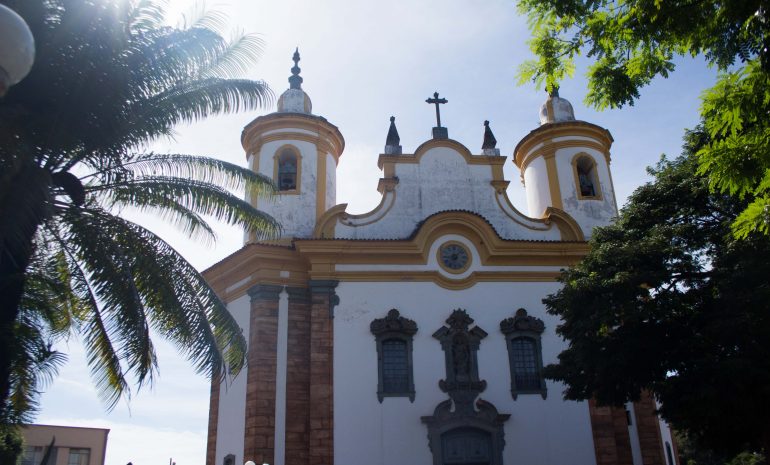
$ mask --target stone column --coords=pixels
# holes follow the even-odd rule
[[[310,352],[311,328],[310,313],[311,304],[309,290],[305,288],[286,287],[289,297],[288,334],[286,412],[286,435],[285,439],[286,465],[310,465],[309,454],[310,431],[309,424],[310,392]]]
[[[608,406],[599,406],[594,399],[589,399],[589,408],[597,465],[633,465],[633,458],[631,448],[627,416],[624,408],[620,408]]]
[[[311,465],[333,465],[333,310],[339,300],[335,292],[338,282],[330,280],[310,280],[309,285],[311,297],[310,318],[311,323],[310,346],[310,365],[309,456]]]
[[[220,380],[216,379],[212,379],[211,384],[210,399],[207,442],[206,457],[205,465],[215,465],[216,444],[217,438],[218,416],[220,393]]]
[[[251,299],[250,332],[248,354],[247,358],[248,368],[246,399],[244,450],[243,461],[251,460],[257,463],[274,463],[275,412],[277,351],[278,300],[283,286],[271,285],[257,285],[248,290]]]
[[[643,392],[639,401],[634,403],[634,408],[643,465],[666,465],[661,437],[660,424],[659,419],[656,413],[657,407],[654,399],[647,391]]]

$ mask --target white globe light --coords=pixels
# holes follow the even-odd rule
[[[34,60],[34,39],[26,22],[15,12],[4,5],[0,5],[0,95],[4,94],[8,87],[17,83],[27,75],[31,68]]]
[[[250,460],[250,461],[245,462],[245,464],[243,465],[256,465],[255,462],[254,462]]]

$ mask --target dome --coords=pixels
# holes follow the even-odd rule
[[[279,97],[277,105],[278,112],[286,112],[312,114],[312,103],[308,95],[302,90],[301,86],[303,79],[299,74],[301,70],[298,66],[300,56],[297,48],[294,53],[293,57],[294,65],[291,69],[292,74],[288,79],[291,86]]]
[[[301,89],[297,89],[289,88],[279,97],[277,105],[278,112],[287,112],[311,114],[312,112],[312,102],[308,95]]]
[[[571,121],[575,121],[574,111],[570,102],[566,99],[560,97],[558,93],[558,89],[554,89],[554,90],[540,108],[540,121],[541,125],[558,122]]]

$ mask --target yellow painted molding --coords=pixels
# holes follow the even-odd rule
[[[551,123],[543,125],[533,130],[520,141],[514,150],[514,156],[513,161],[518,167],[522,167],[523,158],[529,154],[534,147],[545,140],[551,140],[562,137],[581,136],[595,139],[600,146],[608,153],[613,141],[611,133],[606,129],[594,124],[582,121],[569,121],[567,122]],[[568,141],[557,141],[556,144]],[[573,143],[580,143],[581,141],[576,141]],[[590,141],[582,141],[584,143]]]
[[[549,188],[549,193],[551,197],[550,205],[560,209],[563,209],[562,197],[559,180],[558,172],[555,160],[555,152],[550,150],[543,155],[545,162]]]
[[[339,217],[345,214],[345,210],[348,204],[344,203],[343,204],[339,204],[332,207],[322,214],[318,219],[314,228],[313,237],[316,238],[330,238],[334,237],[335,227]]]
[[[379,180],[377,190],[383,195],[387,192],[394,191],[396,187],[399,182],[399,179],[395,177],[391,177],[389,178],[382,178]]]
[[[326,210],[327,168],[327,158],[325,153],[319,149],[317,152],[317,164],[316,187],[316,222],[318,221]]]
[[[423,143],[416,149],[414,154],[403,154],[395,155],[381,154],[378,159],[378,168],[385,170],[385,177],[393,176],[393,173],[389,174],[388,169],[392,169],[393,165],[401,163],[408,164],[414,164],[419,163],[423,155],[431,149],[440,147],[449,148],[456,151],[465,159],[468,164],[479,165],[487,165],[493,167],[493,176],[496,174],[494,166],[500,166],[499,175],[502,180],[502,167],[505,163],[507,157],[482,155],[472,155],[469,149],[457,141],[450,139],[432,139]]]
[[[266,140],[278,140],[296,136],[298,140],[306,140],[316,144],[319,149],[332,154],[336,163],[344,150],[345,142],[343,137],[338,128],[321,117],[313,115],[297,113],[272,113],[257,118],[247,125],[242,132],[241,139],[242,146],[247,153],[257,153]],[[311,132],[316,134],[315,138],[307,134],[296,132],[291,129],[298,129]],[[265,136],[264,134],[271,131],[281,131]],[[273,139],[277,136],[281,139]]]
[[[576,241],[583,242],[585,239],[582,229],[572,216],[567,213],[563,210],[553,207],[548,207],[545,211],[543,215],[547,222],[553,222],[560,230],[562,241]]]

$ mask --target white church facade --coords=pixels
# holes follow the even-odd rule
[[[312,112],[311,100],[301,87],[297,52],[288,90],[279,99],[277,112],[256,118],[243,131],[242,142],[251,169],[274,179],[280,190],[274,199],[250,198],[253,203],[282,222],[283,238],[264,243],[247,236],[243,248],[208,269],[204,274],[242,328],[249,343],[248,366],[234,379],[212,385],[206,465],[240,465],[249,460],[272,465],[676,465],[676,452],[669,428],[654,415],[655,403],[650,397],[621,409],[562,400],[563,385],[542,378],[542,367],[557,360],[566,343],[554,333],[559,319],[547,314],[541,299],[559,289],[558,271],[582,259],[593,227],[607,224],[618,214],[610,169],[611,133],[595,124],[575,120],[570,103],[554,94],[541,108],[541,125],[521,139],[512,157],[527,191],[528,216],[516,210],[507,197],[504,162],[488,124],[480,154],[451,139],[439,120],[432,137],[411,154],[403,153],[393,118],[383,154],[379,158],[381,203],[369,213],[355,216],[336,203],[336,167],[346,144],[339,128]],[[442,101],[436,93],[429,101],[439,107]]]

